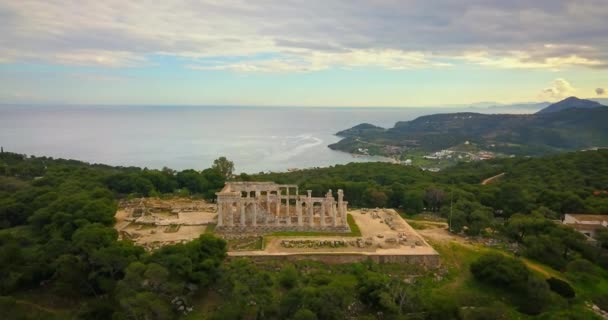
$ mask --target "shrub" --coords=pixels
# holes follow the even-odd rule
[[[286,265],[281,271],[279,275],[279,283],[285,288],[290,289],[296,286],[298,282],[298,273],[297,271],[293,265]]]
[[[591,262],[587,260],[583,259],[577,259],[568,263],[567,267],[566,268],[568,272],[579,273],[584,273],[592,275],[597,275],[598,271],[597,272],[597,267]]]
[[[519,303],[519,310],[524,313],[532,315],[537,315],[544,311],[546,306],[550,303],[550,292],[549,285],[542,279],[536,276],[529,276],[526,285],[525,292],[525,296],[520,297],[522,298]]]
[[[561,296],[565,298],[573,298],[575,297],[575,293],[574,289],[570,286],[570,284],[562,280],[552,277],[548,279],[545,281],[549,284],[550,290],[555,292]]]
[[[501,287],[517,287],[525,284],[528,278],[529,271],[525,265],[520,260],[499,254],[492,253],[483,255],[476,261],[471,264],[470,269],[477,280],[493,285]]]
[[[304,308],[300,309],[295,313],[295,314],[293,318],[295,320],[316,320],[317,318],[316,314],[312,311],[308,309]]]

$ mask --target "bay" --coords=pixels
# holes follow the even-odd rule
[[[391,128],[396,121],[411,120],[422,115],[444,112],[456,112],[455,108],[375,108],[272,107],[182,106],[20,106],[0,106],[0,144],[7,151],[31,155],[58,157],[112,165],[146,167],[159,169],[166,166],[175,169],[207,169],[217,157],[224,156],[235,162],[236,172],[284,171],[293,168],[323,167],[351,162],[388,160],[378,157],[355,157],[346,153],[331,150],[326,146],[339,140],[334,133],[364,122]]]

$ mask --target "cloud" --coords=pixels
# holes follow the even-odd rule
[[[145,65],[152,55],[165,55],[187,59],[187,65],[200,69],[231,70],[239,72],[308,72],[335,67],[355,67],[374,66],[390,69],[402,69],[444,66],[457,61],[493,68],[532,68],[556,70],[570,66],[601,69],[608,69],[608,23],[608,2],[604,0],[538,0],[534,1],[472,0],[464,1],[442,0],[425,2],[410,0],[361,1],[354,3],[349,0],[324,1],[268,0],[262,3],[243,0],[220,1],[216,0],[118,1],[21,0],[0,2],[0,18],[3,28],[0,44],[0,64],[32,60],[59,64],[116,67]],[[243,57],[238,61],[209,63],[209,59],[219,57]],[[272,59],[250,59],[268,53],[275,55]]]
[[[408,52],[393,50],[354,50],[343,52],[315,52],[303,54],[290,54],[275,58],[267,59],[256,59],[247,61],[198,64],[194,64],[188,65],[189,68],[199,70],[228,70],[238,72],[270,72],[275,73],[298,72],[311,72],[325,70],[331,67],[349,68],[362,67],[380,67],[386,69],[396,70],[435,67],[449,67],[448,63],[432,59],[422,52]]]
[[[576,90],[568,81],[562,78],[556,78],[552,83],[550,87],[543,89],[540,95],[542,99],[552,99],[550,100],[561,99],[573,95]]]
[[[481,51],[466,52],[460,59],[480,65],[501,68],[530,69],[546,69],[556,71],[569,66],[580,66],[592,68],[607,68],[606,62],[599,57],[600,53],[596,52],[596,49],[586,46],[560,45],[546,44],[529,51],[521,51],[515,50],[506,52],[501,56],[495,52]]]
[[[605,93],[605,89],[603,88],[596,88],[595,91],[598,96],[604,95]]]

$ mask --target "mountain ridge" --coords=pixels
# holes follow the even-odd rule
[[[601,107],[605,107],[605,106],[596,101],[586,99],[582,99],[572,96],[552,104],[542,109],[537,112],[538,114],[554,112],[557,112],[569,109],[588,109]]]
[[[500,153],[520,155],[539,155],[597,147],[608,146],[608,112],[608,108],[568,108],[561,111],[527,114],[484,114],[472,112],[447,113],[422,116],[410,121],[399,121],[391,128],[386,129],[371,125],[358,126],[336,133],[343,139],[336,143],[329,145],[330,149],[354,153],[358,153],[358,149],[371,149],[370,153],[378,155],[393,155],[396,149],[400,153],[416,150],[431,152],[446,149],[469,141],[478,145],[483,149]],[[382,145],[386,148],[377,148]]]

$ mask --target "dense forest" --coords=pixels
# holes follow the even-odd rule
[[[169,169],[156,170],[89,164],[77,161],[27,156],[4,152],[0,154],[0,308],[7,319],[295,319],[498,319],[523,318],[533,315],[545,319],[588,319],[595,316],[583,306],[586,300],[608,309],[608,235],[604,234],[599,246],[589,245],[581,234],[552,221],[569,212],[608,213],[608,150],[572,153],[542,158],[513,158],[461,164],[439,173],[431,173],[412,167],[383,163],[358,163],[286,173],[232,176],[229,160],[220,157],[210,169],[176,171]],[[312,262],[287,263],[277,261],[254,265],[250,260],[226,259],[226,241],[204,233],[198,240],[147,252],[127,241],[119,241],[113,225],[117,202],[120,198],[143,196],[190,196],[211,199],[226,179],[261,180],[298,184],[301,190],[311,189],[316,196],[329,190],[343,189],[351,207],[394,207],[412,219],[421,214],[447,220],[453,233],[502,241],[516,247],[515,252],[498,250],[471,250],[461,246],[436,246],[446,266],[438,270],[426,270],[415,266],[362,264],[328,266]],[[517,256],[525,257],[553,276],[544,276]],[[480,181],[504,173],[490,184],[482,185]]]
[[[595,261],[608,268],[608,256],[606,252],[586,245],[579,234],[567,228],[562,228],[549,220],[560,220],[565,213],[608,213],[608,150],[579,152],[540,158],[512,158],[487,161],[464,163],[439,173],[430,173],[414,167],[382,163],[354,163],[325,168],[286,173],[261,174],[251,177],[242,174],[240,179],[270,180],[282,183],[295,183],[318,194],[328,189],[343,189],[351,206],[360,207],[387,207],[400,208],[407,214],[430,212],[449,219],[451,230],[473,236],[494,234],[498,230],[505,236],[521,233],[526,235],[516,236],[512,240],[520,242],[528,254],[556,268],[563,268],[571,256],[559,256],[557,248],[572,249],[590,260]],[[482,185],[481,180],[503,173],[497,183]],[[554,256],[549,253],[556,251]]]

